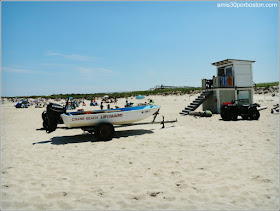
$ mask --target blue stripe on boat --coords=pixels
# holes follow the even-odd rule
[[[147,105],[145,106],[139,106],[133,107],[129,107],[114,109],[108,109],[107,110],[113,111],[115,110],[120,112],[122,111],[126,111],[141,110],[153,108],[157,108],[158,107],[159,109],[159,106],[153,105]],[[66,113],[69,115],[73,115],[78,114],[83,112],[79,111],[77,112],[72,112]],[[105,108],[105,110],[92,110],[95,112],[99,112],[106,111],[106,110]]]

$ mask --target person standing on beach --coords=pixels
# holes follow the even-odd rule
[[[103,110],[103,106],[104,108],[103,103],[102,101],[100,106],[101,110]]]

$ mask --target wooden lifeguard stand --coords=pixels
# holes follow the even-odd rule
[[[213,113],[220,113],[220,106],[225,102],[229,102],[236,101],[240,104],[249,104],[253,103],[253,87],[252,64],[256,61],[243,60],[231,59],[228,59],[217,62],[211,64],[216,66],[217,75],[210,79],[202,79],[202,92],[200,96],[186,108],[180,114],[187,114],[191,111],[193,111],[202,104],[203,105],[202,110],[209,110]]]

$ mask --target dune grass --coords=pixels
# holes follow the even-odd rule
[[[92,99],[96,97],[102,97],[107,94],[110,98],[120,98],[133,97],[139,95],[143,95],[147,96],[152,95],[167,95],[175,93],[179,93],[186,94],[190,93],[196,90],[201,90],[201,87],[192,87],[190,88],[177,88],[161,89],[142,91],[121,92],[103,93],[82,94],[77,94],[73,93],[69,94],[56,94],[45,96],[36,95],[30,96],[16,96],[19,98],[38,98],[57,99],[55,98],[67,99],[68,97],[72,97],[75,99]],[[256,87],[263,87],[268,88],[272,86],[279,86],[279,80],[278,82],[258,83],[257,82]]]
[[[266,87],[267,88],[273,86],[279,86],[279,80],[278,82],[274,82],[262,83],[258,83],[257,82],[256,87]]]

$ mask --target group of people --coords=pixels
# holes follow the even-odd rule
[[[21,99],[13,100],[6,100],[9,102],[14,102],[18,103],[14,106],[17,108],[28,108],[32,106],[34,106],[36,108],[42,108],[46,106],[47,104],[47,100],[42,98],[40,99],[29,99],[29,100],[25,98],[19,98]],[[5,101],[2,98],[2,100],[3,105]]]
[[[78,100],[80,101],[75,100],[71,100],[67,102],[67,109],[70,110],[74,109],[80,106],[81,103],[85,104],[84,101]]]
[[[138,106],[141,106],[150,105],[155,102],[151,99],[150,98],[147,104],[147,102],[143,103],[138,103],[137,107]],[[125,107],[133,107],[134,103],[130,102],[129,103],[127,99],[126,102]]]
[[[35,108],[41,108],[46,106],[48,101],[48,99],[42,99],[44,98],[28,100],[27,99],[11,98],[7,98],[5,101],[13,102],[17,102],[17,103],[25,100],[26,102],[27,100],[27,107],[35,105]],[[71,110],[75,109],[81,105],[86,106],[86,102],[85,104],[84,100],[78,99],[74,99],[69,97],[66,102],[66,106],[67,110]],[[116,96],[115,98],[105,98],[101,99],[100,106],[100,108],[101,110],[106,109],[111,109],[111,103],[112,103],[116,104],[118,100],[117,100]],[[90,106],[98,106],[99,104],[96,99],[95,97],[94,99],[90,100]],[[150,105],[150,104],[154,103],[153,100],[149,99],[148,100],[150,101],[143,103],[138,103],[137,107],[138,106]],[[126,105],[125,103],[124,107],[133,107],[134,105],[134,103],[132,102],[128,102],[128,100],[126,100]],[[5,99],[2,99],[2,103],[4,103],[4,100]],[[58,99],[55,99],[55,101],[58,101]],[[118,106],[114,106],[117,108],[118,108]],[[104,104],[106,103],[107,105]]]

